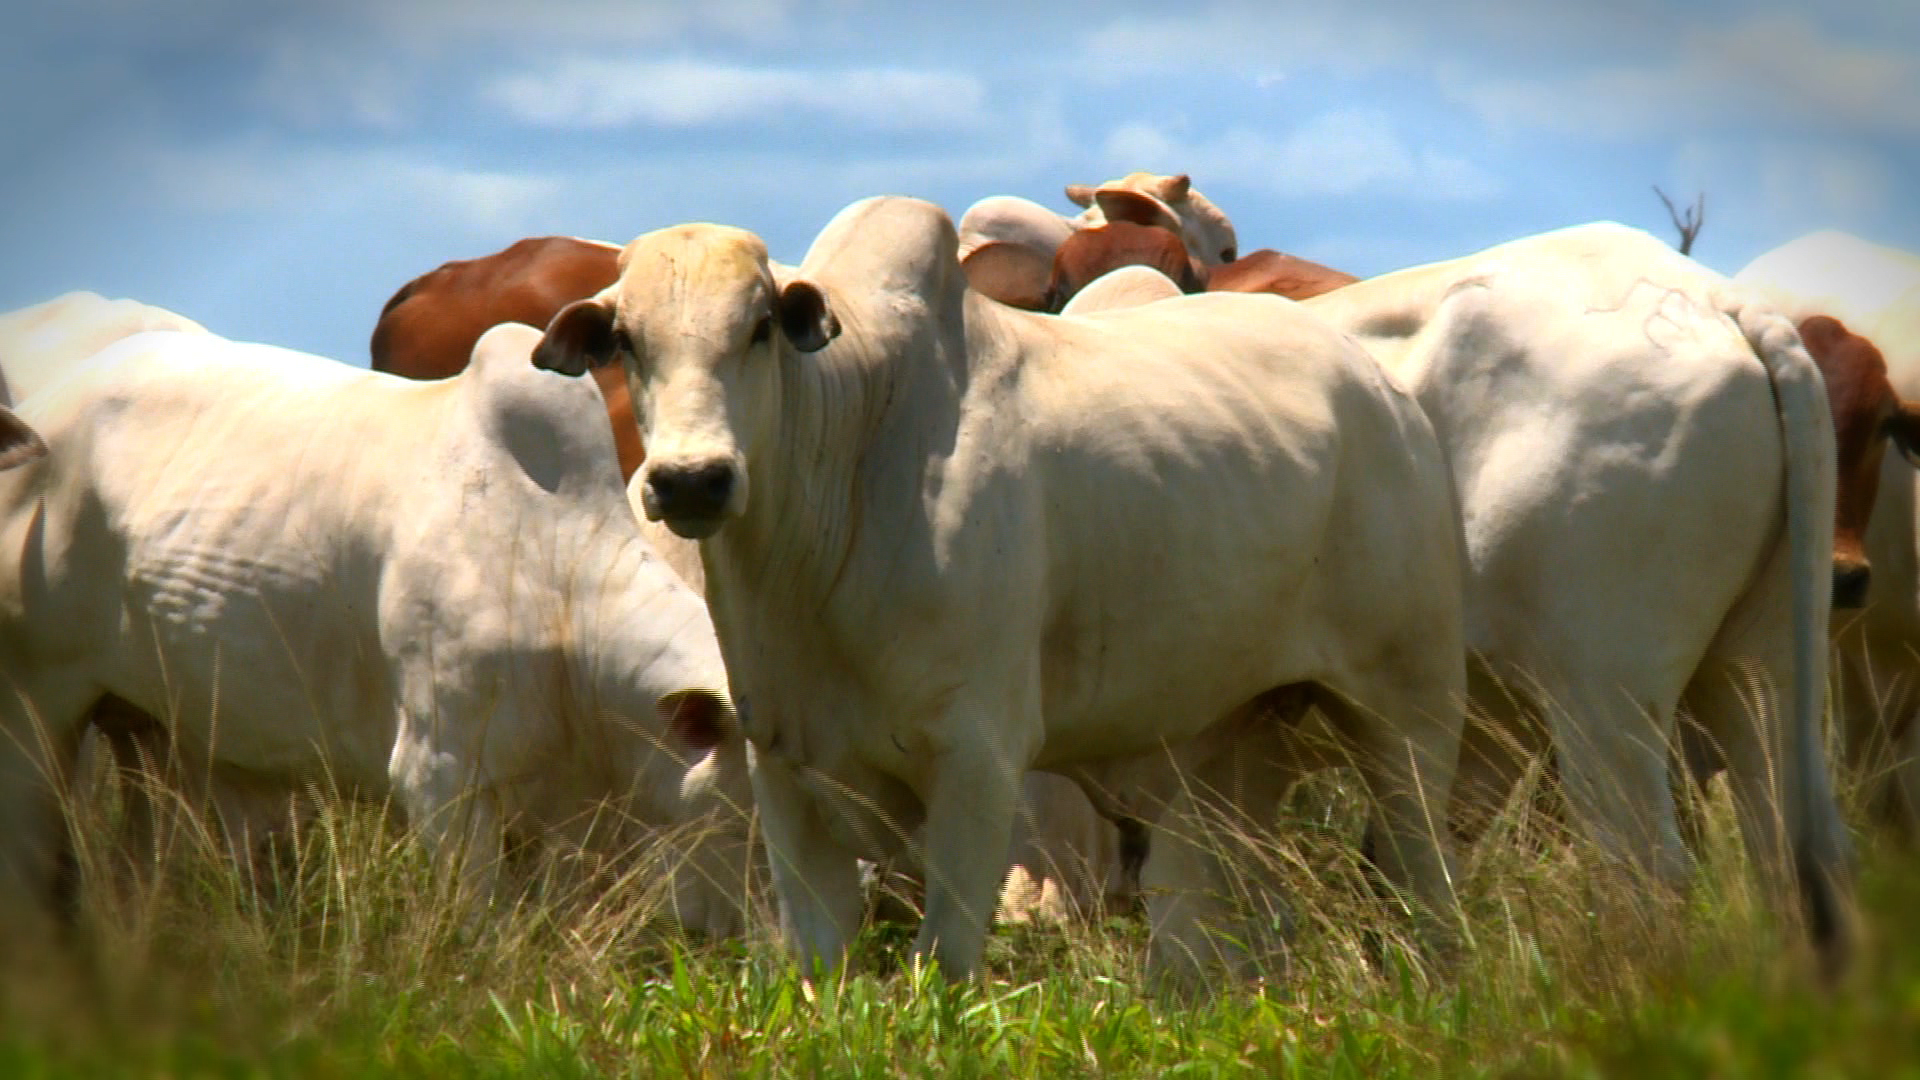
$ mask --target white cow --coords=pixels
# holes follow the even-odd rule
[[[1000,917],[1007,922],[1065,922],[1129,910],[1137,897],[1142,852],[1129,850],[1121,828],[1102,818],[1076,784],[1062,777],[1034,771],[1025,778],[1008,858],[1010,863],[1001,896]],[[683,581],[704,596],[705,580],[698,542],[682,538],[659,522],[647,520],[643,504],[644,477],[637,473],[628,483],[628,500],[647,540]],[[1130,299],[1159,291],[1136,281],[1122,293]],[[1081,294],[1095,305],[1111,293],[1091,286]],[[1148,268],[1128,267],[1157,277],[1179,296],[1171,280]],[[903,866],[890,868],[918,879],[918,868]],[[1123,270],[1105,277],[1122,278]],[[1134,836],[1135,848],[1144,844]]]
[[[1125,199],[1130,221],[1141,218],[1140,203],[1146,204],[1152,223],[1163,223],[1180,234],[1190,253],[1205,266],[1231,263],[1239,254],[1234,227],[1224,212],[1193,187],[1188,176],[1135,172],[1099,185],[1070,184],[1065,189],[1068,198],[1084,210],[1070,218],[1020,196],[993,196],[976,201],[962,216],[958,227],[960,260],[972,287],[1005,303],[1035,311],[1043,308],[1055,251],[1076,229],[1103,224],[1107,219],[1105,206],[1110,196]]]
[[[468,371],[442,382],[418,383],[268,346],[233,342],[202,332],[144,332],[125,338],[21,405],[51,447],[44,462],[0,476],[0,670],[10,682],[0,701],[0,908],[35,919],[55,886],[65,837],[54,779],[67,775],[87,710],[109,694],[165,723],[182,780],[211,777],[215,802],[313,783],[395,806],[426,843],[461,870],[476,899],[489,893],[505,836],[622,852],[639,826],[695,826],[671,887],[681,921],[716,934],[740,928],[748,782],[719,650],[703,605],[644,544],[622,494],[597,389],[530,366],[539,330],[506,324],[481,338]]]
[[[1883,455],[1878,467],[1877,500],[1869,487],[1864,549],[1867,564],[1874,568],[1863,612],[1835,613],[1832,627],[1838,665],[1836,715],[1843,730],[1849,764],[1877,815],[1920,839],[1920,670],[1914,659],[1920,644],[1920,545],[1913,465],[1897,455]],[[1891,427],[1898,416],[1913,428],[1913,402],[1920,401],[1920,256],[1869,242],[1841,232],[1821,230],[1757,257],[1734,280],[1799,321],[1819,314],[1835,318],[1878,348],[1895,400],[1867,403],[1856,390],[1848,402],[1900,412],[1869,418]]]
[[[128,299],[109,300],[95,293],[76,291],[39,304],[0,315],[0,404],[24,400],[115,342],[143,330],[171,330],[205,333],[205,329],[193,320],[161,308]]]
[[[1667,763],[1681,704],[1726,754],[1747,845],[1774,884],[1798,883],[1812,927],[1831,959],[1844,954],[1839,895],[1849,857],[1818,736],[1824,690],[1835,474],[1833,429],[1819,375],[1788,321],[1761,305],[1743,303],[1729,282],[1640,231],[1602,223],[1531,236],[1463,258],[1384,275],[1305,301],[1302,308],[1351,333],[1413,387],[1446,447],[1462,503],[1471,568],[1466,598],[1473,702],[1488,723],[1470,724],[1455,784],[1457,811],[1504,799],[1521,767],[1503,736],[1538,752],[1545,727],[1575,816],[1599,841],[1670,883],[1684,882],[1691,862],[1678,834]]]
[[[1069,299],[1060,313],[1064,315],[1082,315],[1096,312],[1137,306],[1183,295],[1183,289],[1169,277],[1155,268],[1142,265],[1122,266],[1101,275]]]
[[[882,197],[853,204],[827,225],[796,272],[775,272],[758,236],[722,226],[688,225],[643,235],[627,247],[619,283],[555,316],[535,362],[571,373],[618,353],[647,408],[643,511],[701,543],[708,594],[751,748],[755,792],[787,933],[803,961],[838,962],[862,912],[856,857],[898,855],[923,822],[928,899],[917,947],[957,978],[976,964],[1001,878],[1024,771],[1070,771],[1108,817],[1155,816],[1183,790],[1169,762],[1201,788],[1223,787],[1240,751],[1280,737],[1267,704],[1316,702],[1338,717],[1377,801],[1382,874],[1429,914],[1452,910],[1447,839],[1428,825],[1450,787],[1463,689],[1458,521],[1439,447],[1419,407],[1350,341],[1273,296],[1201,295],[1080,319],[1013,311],[966,289],[950,219],[922,200]],[[1161,969],[1200,958],[1218,894],[1205,861],[1151,905]]]

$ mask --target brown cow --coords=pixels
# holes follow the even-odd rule
[[[1057,314],[1076,293],[1094,280],[1112,270],[1129,265],[1143,265],[1162,272],[1188,294],[1206,291],[1205,269],[1191,258],[1178,233],[1159,226],[1118,220],[1079,230],[1064,242],[1055,255],[1042,310]]]
[[[1270,293],[1300,301],[1355,282],[1357,277],[1293,255],[1264,248],[1219,266],[1206,266],[1191,257],[1180,239],[1177,220],[1152,201],[1126,191],[1101,192],[1098,201],[1109,222],[1104,226],[1083,228],[1065,241],[1057,251],[1043,311],[1059,312],[1073,295],[1104,273],[1128,265],[1147,265],[1167,275],[1184,291]]]
[[[1902,402],[1890,384],[1883,355],[1873,343],[1828,315],[1813,315],[1799,323],[1799,334],[1825,379],[1836,434],[1839,466],[1834,545],[1834,606],[1856,608],[1865,603],[1871,569],[1865,552],[1864,538],[1877,493],[1885,446],[1890,441],[1901,454],[1920,463],[1920,408]]]
[[[1209,269],[1206,285],[1208,291],[1235,292],[1266,292],[1296,300],[1304,300],[1359,281],[1355,276],[1296,256],[1262,248],[1226,265]]]
[[[449,262],[403,285],[385,305],[371,338],[372,369],[418,379],[451,377],[465,368],[475,343],[488,328],[503,322],[522,322],[542,329],[565,304],[593,295],[617,279],[619,246],[569,237],[553,236],[522,239],[495,254],[469,260]],[[623,480],[631,477],[643,462],[645,454],[624,376],[617,364],[593,371],[606,402]]]

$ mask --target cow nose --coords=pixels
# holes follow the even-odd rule
[[[724,512],[735,486],[735,474],[731,464],[722,461],[686,465],[662,464],[650,470],[647,481],[655,503],[664,518],[717,518]]]
[[[1871,569],[1868,563],[1837,564],[1834,568],[1833,579],[1832,605],[1836,608],[1858,608],[1864,605],[1870,583]]]

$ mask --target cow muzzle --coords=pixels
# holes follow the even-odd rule
[[[723,459],[692,462],[668,461],[647,463],[646,479],[642,489],[642,508],[649,520],[662,522],[677,535],[687,539],[705,539],[717,531],[727,518],[738,512],[742,485],[739,472],[732,462]]]
[[[1832,595],[1832,607],[1836,609],[1858,609],[1865,605],[1871,579],[1871,566],[1864,559],[1852,560],[1837,558],[1833,564]]]

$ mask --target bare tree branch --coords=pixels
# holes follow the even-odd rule
[[[1680,235],[1680,240],[1677,246],[1681,254],[1689,254],[1694,241],[1704,221],[1704,208],[1705,196],[1704,192],[1699,193],[1693,206],[1683,216],[1678,210],[1673,202],[1656,184],[1653,189],[1666,207],[1673,223]]]

